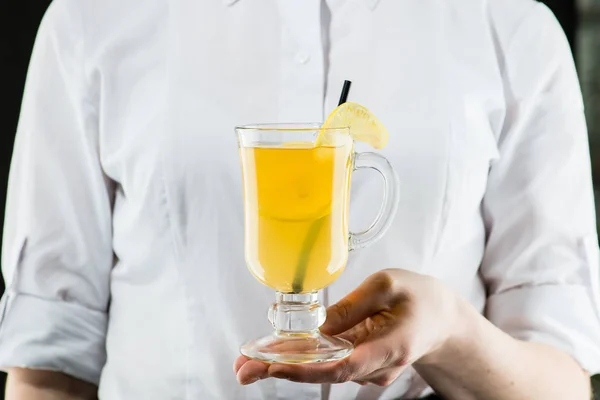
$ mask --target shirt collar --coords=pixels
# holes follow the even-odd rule
[[[361,1],[371,10],[375,10],[378,5],[380,1],[381,0],[359,0]],[[240,0],[222,0],[225,5],[227,6],[231,6],[238,2]],[[296,1],[300,1],[302,0],[298,0]]]

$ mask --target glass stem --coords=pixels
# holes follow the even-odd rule
[[[278,335],[291,335],[312,334],[318,332],[319,327],[325,322],[326,316],[326,310],[318,301],[318,292],[303,294],[292,294],[276,292],[276,301],[271,307],[269,311],[269,319],[276,331]]]

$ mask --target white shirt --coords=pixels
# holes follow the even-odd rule
[[[100,399],[388,399],[420,396],[426,386],[412,370],[387,389],[350,383],[331,387],[267,380],[245,388],[238,385],[231,368],[240,344],[271,330],[265,314],[275,293],[257,282],[246,269],[243,251],[242,185],[234,125],[257,122],[321,121],[336,104],[344,78],[354,81],[350,99],[368,106],[390,130],[390,142],[384,152],[400,175],[402,190],[399,212],[385,238],[370,248],[354,252],[341,278],[328,289],[324,301],[335,302],[380,268],[403,268],[434,275],[459,292],[501,329],[520,339],[553,344],[571,354],[590,372],[600,372],[600,329],[598,251],[587,137],[580,90],[568,45],[553,15],[543,6],[531,0],[328,0],[326,6],[319,0],[103,0],[55,0],[42,23],[29,74],[10,181],[3,260],[4,275],[9,286],[0,320],[0,365],[59,370],[99,385]],[[351,225],[358,228],[369,224],[381,200],[378,176],[357,174],[353,182]]]

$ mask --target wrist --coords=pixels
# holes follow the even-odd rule
[[[481,320],[485,318],[468,302],[452,291],[448,290],[449,294],[445,304],[445,322],[442,328],[443,333],[438,344],[414,364],[418,366],[434,366],[458,360],[465,354],[469,353],[481,328]]]

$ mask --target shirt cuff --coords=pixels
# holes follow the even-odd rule
[[[489,297],[486,310],[487,318],[498,327],[512,336],[520,340],[548,344],[567,352],[586,370],[592,374],[600,372],[600,318],[592,302],[588,287],[575,285],[545,285],[517,288]]]
[[[88,309],[77,304],[55,300],[49,300],[26,294],[7,292],[0,305],[0,369],[5,370],[12,367],[47,370],[61,372],[88,382],[98,385],[101,371],[106,359],[105,338],[107,323],[107,313]]]

